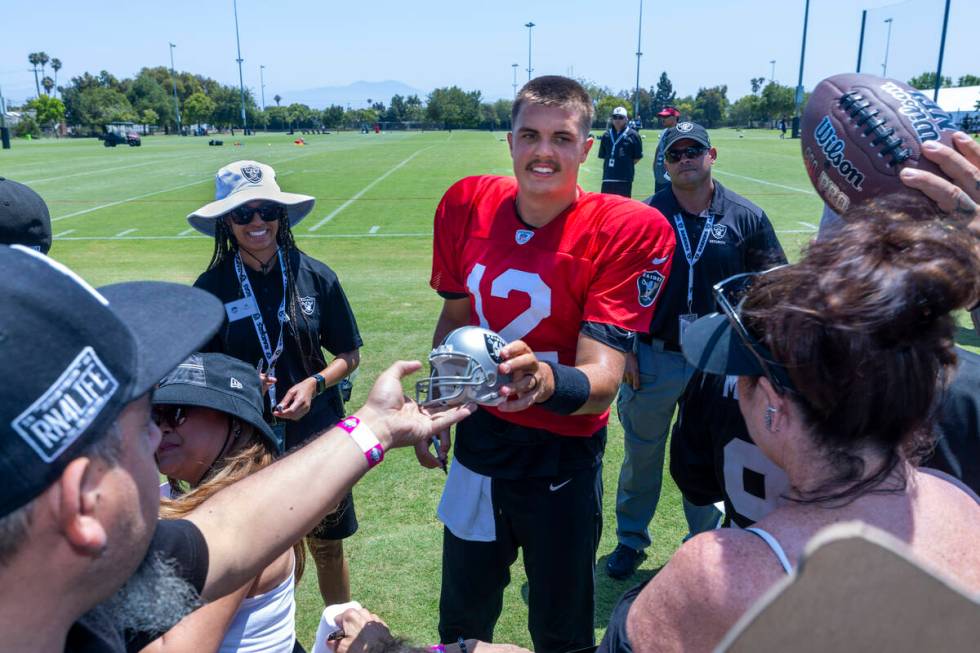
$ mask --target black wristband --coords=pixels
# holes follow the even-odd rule
[[[465,639],[461,636],[458,637],[457,643],[460,649],[461,653],[468,653],[467,648],[465,641]]]
[[[315,392],[317,396],[323,393],[326,389],[326,382],[324,377],[319,373],[312,375],[312,377],[316,383],[316,388]]]
[[[553,413],[565,415],[571,415],[586,403],[591,393],[591,384],[586,374],[574,366],[570,366],[544,361],[551,367],[554,379],[554,390],[551,397],[537,405]]]

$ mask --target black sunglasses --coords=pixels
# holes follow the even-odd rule
[[[672,163],[676,163],[684,159],[696,159],[703,155],[709,148],[702,146],[690,146],[680,150],[669,149],[665,153],[666,160]]]
[[[151,411],[151,417],[158,426],[168,425],[172,430],[186,423],[188,411],[185,406],[177,405],[154,405]]]
[[[614,120],[626,120],[626,118],[625,116],[615,115],[611,117]]]
[[[238,207],[232,210],[227,214],[234,224],[241,226],[251,223],[254,214],[258,213],[262,221],[267,222],[273,222],[279,220],[282,216],[284,207],[276,203],[268,202],[254,208],[244,205]]]
[[[744,347],[755,357],[764,375],[779,394],[788,393],[799,395],[783,368],[772,359],[772,354],[750,334],[740,316],[741,305],[754,280],[759,276],[785,266],[778,266],[765,271],[738,274],[727,278],[715,284],[713,290],[717,305],[738,335]]]

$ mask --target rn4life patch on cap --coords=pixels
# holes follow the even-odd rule
[[[82,351],[53,385],[25,411],[14,420],[12,427],[35,451],[46,462],[51,462],[82,435],[95,420],[118,389],[119,384],[90,346]]]

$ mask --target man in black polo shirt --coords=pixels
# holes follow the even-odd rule
[[[627,124],[628,116],[625,107],[619,106],[614,109],[610,121],[610,126],[601,138],[598,156],[603,162],[603,178],[601,192],[630,197],[636,164],[642,157],[642,141],[638,133]]]
[[[765,269],[787,261],[764,210],[712,180],[711,169],[717,155],[704,128],[694,123],[683,122],[665,132],[662,141],[671,186],[646,201],[665,215],[674,229],[677,243],[672,272],[648,333],[638,335],[635,355],[628,357],[617,406],[625,432],[625,454],[617,495],[617,533],[619,544],[607,561],[607,573],[616,579],[630,577],[650,540],[647,528],[655,512],[660,493],[668,429],[676,405],[694,371],[680,352],[680,331],[700,316],[714,311],[713,284],[734,274]],[[721,516],[711,505],[701,507],[685,502],[685,513],[691,534],[713,527]]]

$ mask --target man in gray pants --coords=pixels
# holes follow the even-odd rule
[[[680,351],[680,334],[693,320],[716,310],[711,286],[721,280],[742,272],[762,270],[787,262],[765,211],[713,180],[711,170],[717,155],[704,128],[692,122],[682,122],[664,132],[661,143],[671,185],[645,202],[659,210],[673,227],[677,243],[672,269],[648,333],[638,333],[635,356],[628,356],[617,405],[625,433],[625,457],[619,480],[616,511],[618,545],[607,560],[607,574],[620,580],[631,576],[650,541],[647,529],[657,507],[660,494],[668,430],[677,403],[694,371]],[[684,509],[691,535],[715,527],[721,514],[712,506],[699,507],[684,501]]]

